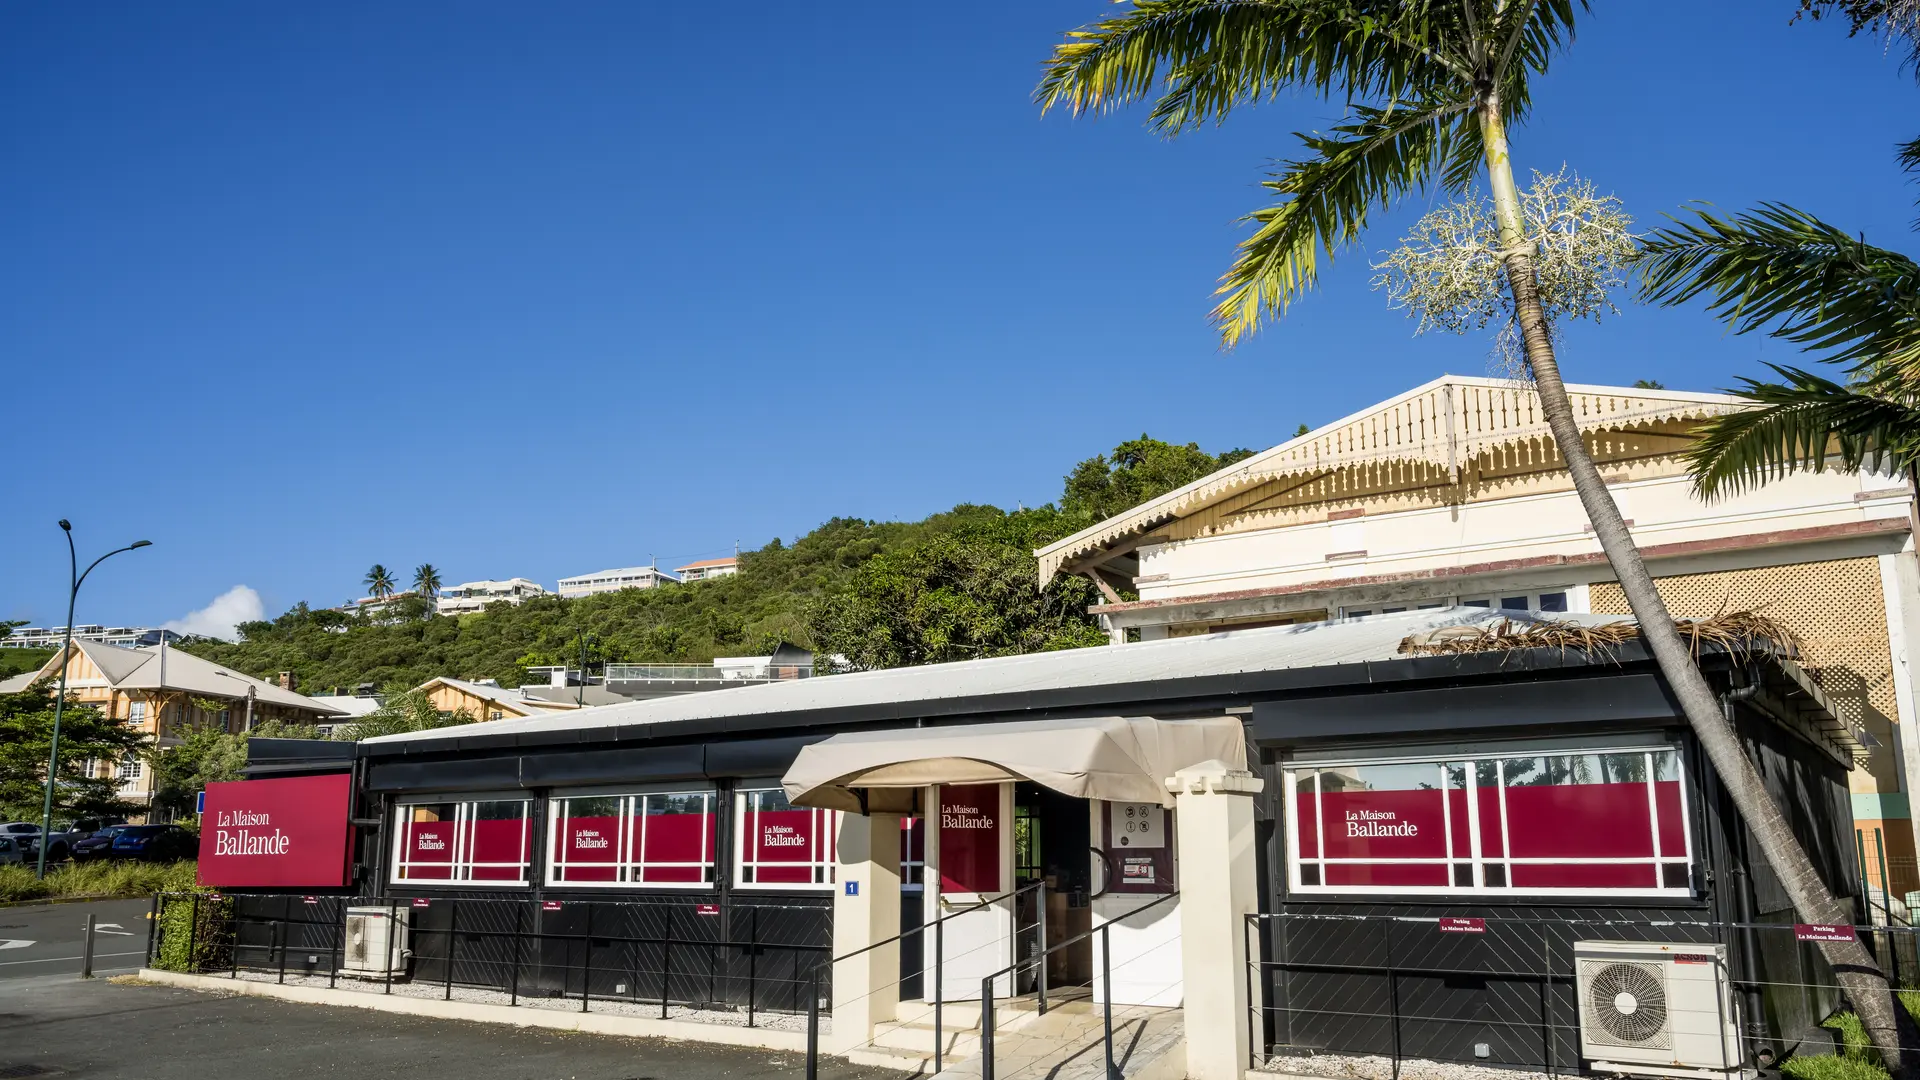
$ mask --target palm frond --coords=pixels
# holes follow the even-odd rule
[[[1728,218],[1697,208],[1694,219],[1650,233],[1637,260],[1643,299],[1672,306],[1704,296],[1710,311],[1740,334],[1758,330],[1826,354],[1822,359],[1863,371],[1905,367],[1920,371],[1920,266],[1906,256],[1869,245],[1801,211],[1775,202]]]
[[[1034,96],[1044,110],[1063,105],[1075,113],[1112,108],[1160,93],[1151,123],[1167,133],[1224,116],[1237,105],[1266,98],[1292,86],[1363,99],[1416,96],[1440,84],[1472,81],[1471,69],[1457,48],[1456,6],[1376,0],[1141,0],[1125,13],[1073,31],[1055,48]]]
[[[1920,138],[1909,142],[1899,144],[1897,148],[1899,162],[1904,170],[1911,172],[1920,172]]]
[[[1758,408],[1711,419],[1697,428],[1698,441],[1684,454],[1700,495],[1711,498],[1755,488],[1796,471],[1822,471],[1833,457],[1843,472],[1865,468],[1906,471],[1914,465],[1920,446],[1920,409],[1895,379],[1887,378],[1848,386],[1795,368],[1770,365],[1782,382],[1741,381],[1745,384],[1734,392],[1753,401]]]
[[[1282,315],[1294,297],[1312,286],[1318,277],[1320,252],[1330,257],[1357,241],[1374,209],[1388,207],[1414,189],[1437,180],[1456,190],[1473,176],[1480,154],[1479,128],[1467,121],[1471,103],[1460,97],[1382,109],[1356,107],[1357,120],[1334,128],[1330,135],[1301,135],[1313,158],[1287,162],[1263,185],[1284,199],[1247,217],[1259,227],[1240,246],[1235,260],[1215,293],[1221,298],[1211,314],[1229,347],[1257,328],[1264,314]]]

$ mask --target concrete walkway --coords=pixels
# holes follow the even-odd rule
[[[995,1038],[995,1080],[1106,1080],[1105,1026],[1104,1009],[1088,1000],[1065,1002],[1015,1029],[998,1031]],[[1126,1080],[1178,1080],[1186,1074],[1184,1019],[1183,1010],[1131,1006],[1114,1008],[1113,1041],[1115,1067]],[[977,1052],[939,1073],[935,1080],[981,1080],[983,1060]]]

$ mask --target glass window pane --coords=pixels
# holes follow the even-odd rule
[[[662,884],[712,883],[717,824],[712,793],[706,792],[652,793],[638,798],[644,820],[637,824],[641,840],[636,844],[634,880]]]
[[[1568,612],[1568,596],[1566,592],[1542,593],[1539,598],[1539,610],[1546,612]]]
[[[1529,598],[1525,596],[1502,597],[1499,605],[1502,610],[1526,610],[1529,606]]]

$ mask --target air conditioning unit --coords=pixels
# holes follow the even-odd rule
[[[1721,1080],[1741,1069],[1738,1017],[1727,971],[1725,945],[1640,942],[1578,941],[1574,943],[1582,1057],[1588,1059],[1594,1072],[1682,1078],[1712,1077]]]
[[[349,907],[346,916],[341,973],[361,977],[382,978],[405,975],[408,951],[410,909],[380,907]]]

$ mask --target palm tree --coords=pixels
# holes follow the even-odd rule
[[[432,600],[443,585],[438,571],[431,563],[424,563],[416,568],[413,578],[413,588],[422,596]]]
[[[1698,490],[1708,496],[1744,490],[1799,470],[1819,471],[1834,457],[1843,469],[1874,468],[1900,472],[1912,480],[1920,460],[1920,265],[1904,255],[1878,248],[1792,207],[1770,204],[1725,218],[1696,209],[1691,219],[1649,234],[1640,255],[1641,291],[1651,300],[1672,306],[1700,298],[1738,334],[1759,330],[1822,353],[1821,360],[1845,367],[1845,381],[1830,380],[1797,368],[1770,365],[1780,381],[1743,380],[1736,392],[1754,401],[1757,408],[1709,421],[1689,456]]]
[[[1460,195],[1484,173],[1492,198],[1504,277],[1525,355],[1553,438],[1649,648],[1722,782],[1803,920],[1816,923],[1850,921],[1851,915],[1827,889],[1741,746],[1714,692],[1692,659],[1580,435],[1555,355],[1514,173],[1509,129],[1528,117],[1532,83],[1570,39],[1585,0],[1137,0],[1125,11],[1073,32],[1054,50],[1035,96],[1044,109],[1105,110],[1156,95],[1150,122],[1166,135],[1225,118],[1235,107],[1303,89],[1345,102],[1350,117],[1327,132],[1302,136],[1306,155],[1283,164],[1264,184],[1280,200],[1249,215],[1255,226],[1221,281],[1213,314],[1229,347],[1284,311],[1318,276],[1319,259],[1358,243],[1372,213],[1386,210],[1414,192],[1436,189]],[[1891,1070],[1906,1071],[1887,981],[1858,941],[1821,946]]]
[[[362,583],[368,587],[368,595],[383,599],[392,595],[395,590],[395,584],[391,572],[382,564],[375,563],[368,571]]]

